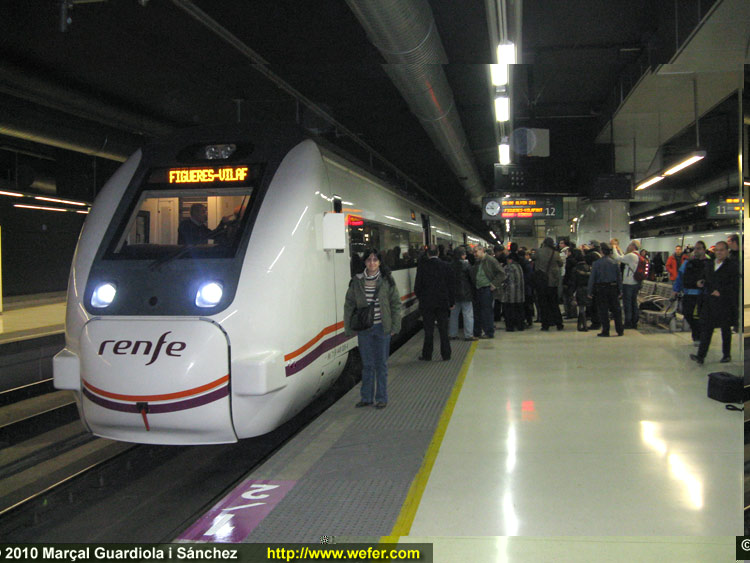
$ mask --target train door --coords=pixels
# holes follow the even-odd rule
[[[328,387],[340,374],[346,361],[346,351],[348,347],[343,331],[343,316],[345,295],[351,278],[348,235],[347,233],[346,249],[326,251],[327,268],[330,268],[330,283],[331,298],[334,305],[331,310],[335,315],[331,320],[331,333],[324,338],[331,339],[328,346],[329,350],[326,356],[329,360],[323,369],[321,375],[321,391]],[[333,195],[333,213],[342,213],[342,200],[340,196]]]
[[[433,238],[431,231],[430,218],[427,214],[421,214],[422,220],[422,224],[424,236],[424,242],[425,246],[429,245],[434,243]]]
[[[159,198],[158,203],[158,219],[156,223],[156,242],[159,244],[177,244],[178,204],[177,198]]]

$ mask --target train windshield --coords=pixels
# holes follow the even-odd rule
[[[133,210],[122,227],[111,254],[114,258],[140,259],[191,258],[228,258],[234,256],[249,216],[249,210],[262,175],[262,165],[246,166],[157,169],[148,174]]]

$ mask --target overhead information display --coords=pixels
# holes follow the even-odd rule
[[[740,199],[738,196],[708,196],[707,218],[712,219],[720,219],[739,218],[744,208],[744,198]]]
[[[148,177],[147,184],[186,185],[202,185],[211,184],[215,185],[238,184],[257,184],[262,175],[264,164],[259,164],[213,167],[209,166],[170,168],[160,168],[152,170]]]
[[[489,197],[483,199],[483,219],[488,221],[510,219],[559,219],[563,217],[563,196],[546,196],[542,197],[532,196],[517,196],[515,197]]]

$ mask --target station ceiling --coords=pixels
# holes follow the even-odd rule
[[[360,144],[366,144],[419,185],[401,182],[401,186],[435,208],[477,228],[483,228],[478,208],[382,66],[387,62],[350,7],[363,0],[101,0],[2,2],[0,22],[0,134],[50,144],[58,141],[76,149],[116,160],[146,140],[194,124],[227,123],[299,122],[368,162]],[[489,71],[498,25],[491,12],[506,13],[507,36],[521,35],[521,63],[512,71],[513,126],[550,130],[550,157],[516,157],[516,163],[546,183],[546,192],[584,194],[594,175],[613,172],[648,173],[666,143],[692,143],[689,127],[693,120],[689,102],[695,76],[702,95],[699,114],[708,114],[739,88],[750,23],[749,5],[742,0],[689,1],[674,15],[674,3],[645,0],[575,0],[563,2],[524,0],[518,19],[519,0],[425,0],[414,5],[429,5],[448,62],[443,67],[484,192],[493,190],[500,132],[495,122]],[[731,117],[723,116],[719,125],[705,127],[701,144],[712,144],[709,134],[726,139]],[[676,68],[667,90],[656,77],[642,86],[643,72],[654,77]],[[306,105],[308,100],[334,118],[340,126],[330,126]],[[736,147],[724,143],[722,161],[736,160]],[[694,50],[674,48],[693,43]],[[375,166],[390,170],[376,158]],[[344,129],[360,141],[344,136]]]

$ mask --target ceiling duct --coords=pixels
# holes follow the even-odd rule
[[[370,40],[380,51],[388,63],[382,66],[447,162],[463,187],[476,204],[486,191],[480,177],[456,108],[451,88],[441,65],[448,62],[430,7],[426,0],[347,0],[348,5],[365,29]]]
[[[127,133],[90,121],[85,121],[69,115],[57,112],[8,96],[0,95],[0,135],[22,139],[41,144],[121,162],[125,161],[144,141],[143,137]]]

